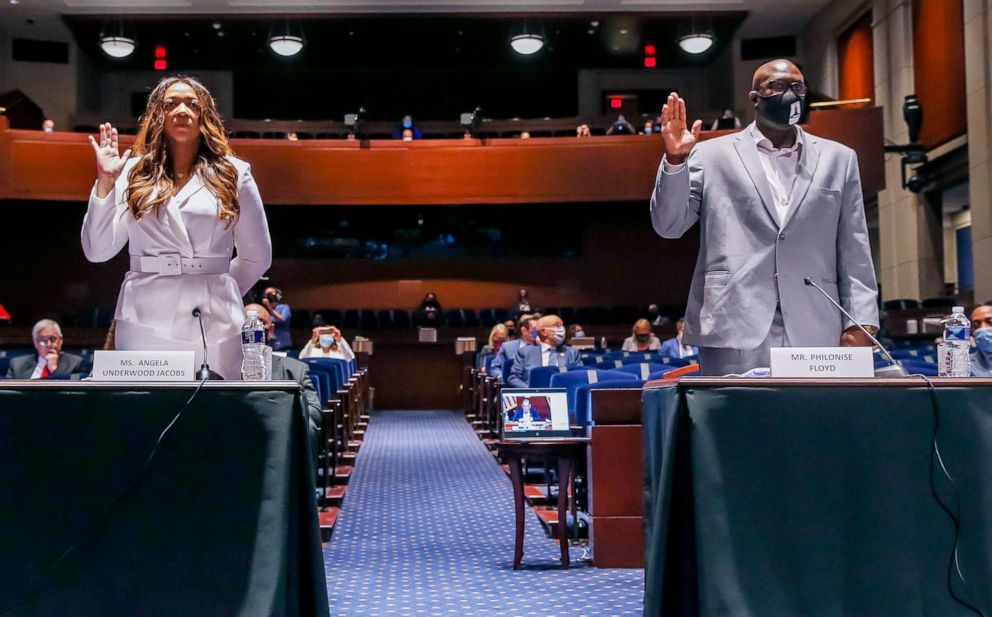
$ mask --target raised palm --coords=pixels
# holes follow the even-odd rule
[[[99,143],[92,135],[88,137],[96,155],[97,173],[98,179],[115,180],[120,174],[131,153],[131,148],[127,149],[123,154],[119,153],[118,131],[108,123],[100,125],[100,134]]]
[[[689,153],[698,141],[702,123],[699,119],[693,123],[690,129],[687,123],[685,101],[676,94],[672,93],[663,107],[661,117],[661,133],[663,138],[667,160],[674,164],[680,164]]]

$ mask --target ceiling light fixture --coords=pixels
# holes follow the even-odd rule
[[[542,49],[544,45],[544,40],[542,36],[538,34],[520,34],[512,37],[510,41],[510,45],[515,52],[524,55],[533,55]]]
[[[103,36],[100,41],[100,47],[107,55],[116,58],[124,58],[130,56],[133,52],[135,48],[135,41],[131,38],[123,36]]]
[[[305,42],[301,28],[286,21],[281,27],[275,26],[270,32],[268,43],[271,50],[279,56],[288,58],[297,55],[303,49]]]
[[[699,24],[694,18],[687,26],[680,29],[680,34],[678,42],[680,48],[687,53],[695,55],[703,53],[710,49],[714,42],[714,36],[711,28],[709,27],[708,20],[702,20],[707,23]]]

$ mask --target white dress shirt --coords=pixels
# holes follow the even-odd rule
[[[558,364],[557,361],[551,360],[557,351],[549,344],[542,342],[539,343],[541,348],[541,367],[554,366]]]
[[[804,140],[802,128],[796,127],[796,140],[792,146],[784,148],[774,148],[770,140],[762,134],[755,123],[751,129],[751,138],[756,142],[763,171],[770,188],[780,228],[786,219],[790,204],[790,198],[793,186],[798,173],[798,168]],[[682,171],[686,165],[685,161],[679,165],[669,164],[666,158],[663,167],[663,174],[676,174]]]
[[[40,355],[37,363],[35,368],[30,377],[31,380],[39,379],[41,376],[47,363],[47,357]]]
[[[755,124],[752,128],[752,136],[757,146],[762,166],[770,188],[778,217],[778,221],[780,228],[786,220],[790,204],[790,199],[794,183],[798,173],[799,158],[802,152],[803,138],[801,129],[796,128],[796,141],[791,147],[775,148],[770,140],[762,134]]]

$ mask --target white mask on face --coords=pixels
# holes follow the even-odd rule
[[[555,346],[559,346],[565,341],[566,333],[566,329],[562,326],[555,326],[552,330],[551,340]]]

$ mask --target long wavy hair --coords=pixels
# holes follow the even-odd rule
[[[224,221],[227,229],[237,220],[240,210],[237,192],[238,171],[227,158],[234,154],[226,138],[222,120],[211,93],[197,80],[183,74],[172,77],[163,78],[150,94],[146,109],[140,121],[140,128],[133,147],[133,154],[140,158],[129,174],[127,202],[133,218],[138,221],[149,212],[157,214],[175,192],[164,127],[166,114],[165,105],[165,94],[169,87],[177,83],[187,84],[194,90],[199,104],[199,119],[200,140],[198,157],[190,173],[201,172],[205,187],[215,195],[218,201],[218,217]]]

